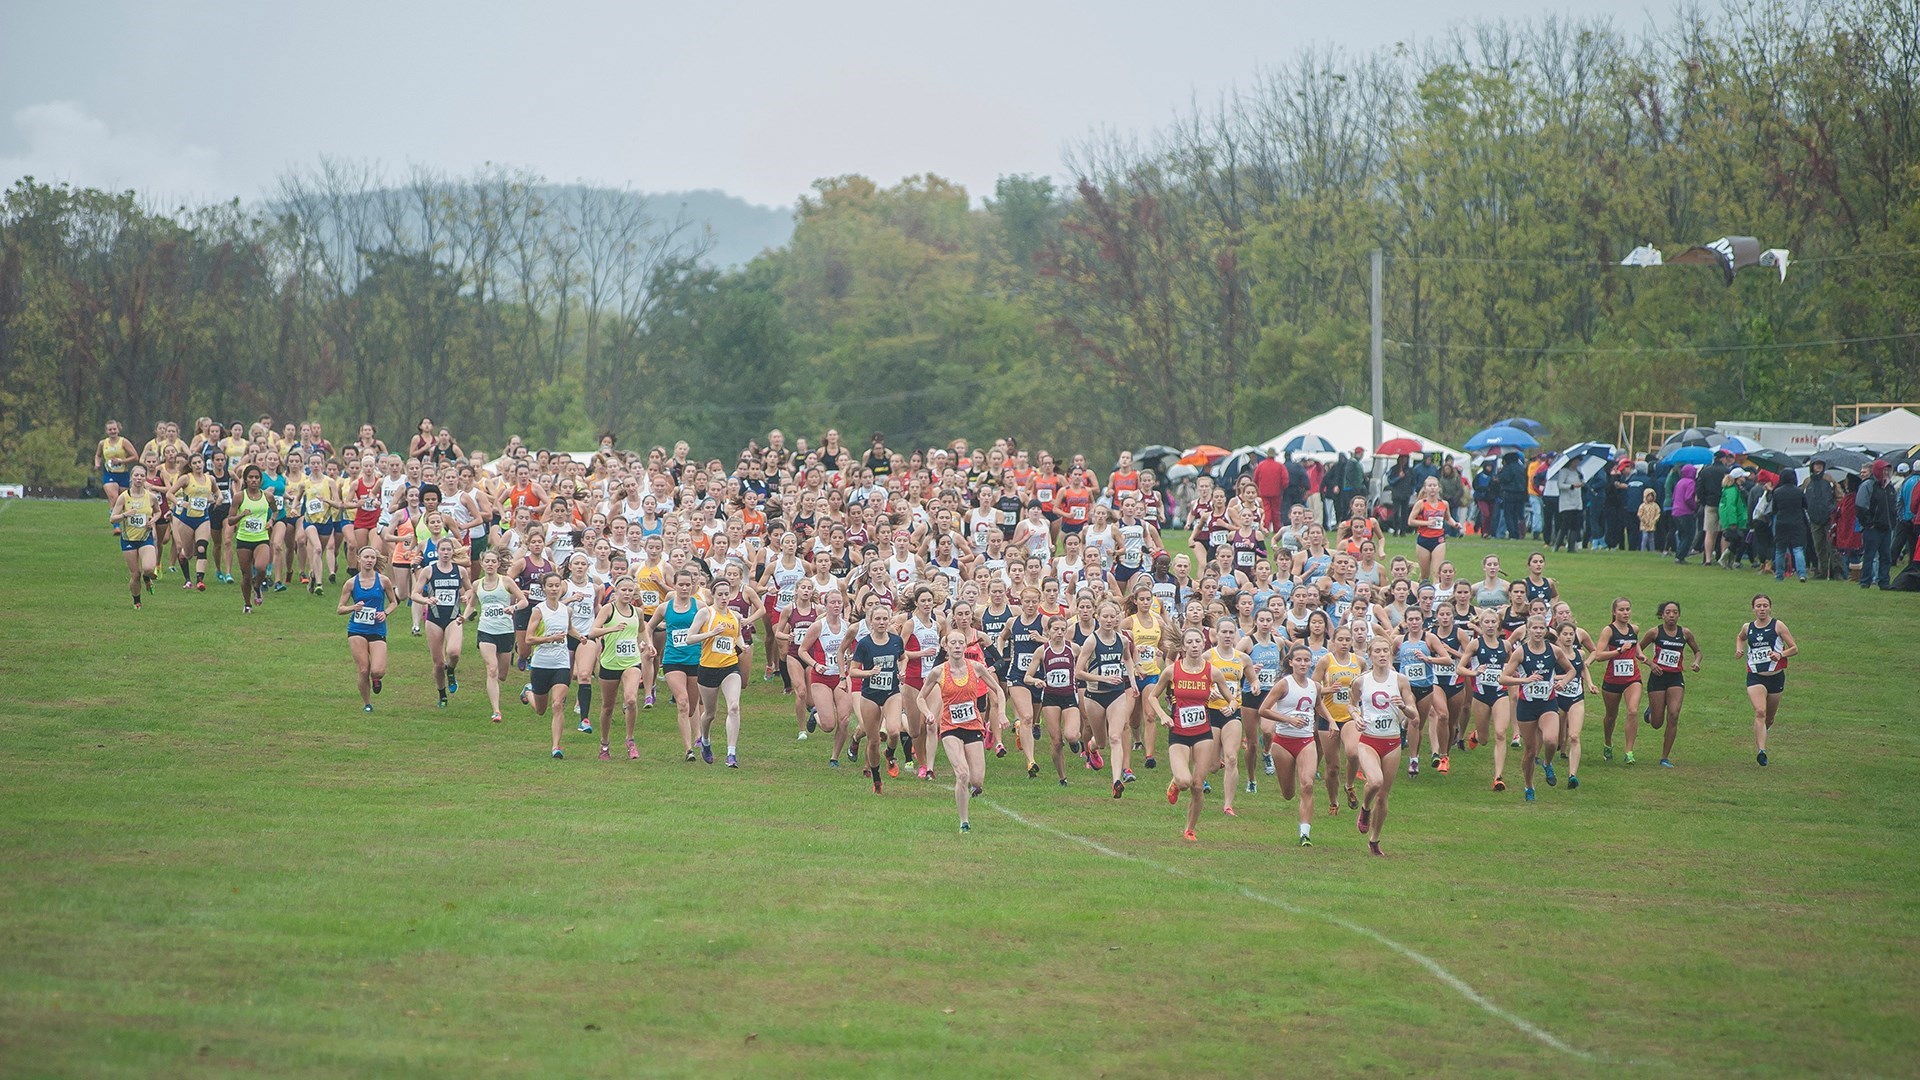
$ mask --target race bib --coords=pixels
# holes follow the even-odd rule
[[[1456,666],[1451,664],[1435,664],[1433,668],[1433,675],[1436,680],[1450,682],[1456,678],[1457,670]]]
[[[661,599],[661,594],[653,590],[643,590],[639,595],[640,601],[643,606],[650,608],[657,607]]]
[[[487,602],[482,609],[482,617],[487,620],[498,620],[508,618],[508,613],[506,605],[498,602]]]
[[[209,506],[209,498],[205,496],[194,496],[189,499],[189,508],[196,515],[204,514]]]
[[[308,516],[317,516],[321,514],[324,508],[324,504],[323,500],[317,499],[308,499],[305,503],[305,511]]]
[[[867,689],[879,691],[892,691],[894,684],[894,677],[892,671],[876,671],[865,677],[864,684]]]
[[[1185,728],[1197,727],[1206,724],[1206,715],[1204,706],[1183,706],[1178,709],[1177,721],[1179,726]]]
[[[1634,678],[1636,673],[1636,666],[1634,660],[1627,658],[1615,658],[1610,663],[1610,675],[1615,680],[1630,680]]]
[[[368,495],[361,499],[359,506],[362,511],[372,512],[379,509],[379,505],[377,500],[373,495]]]
[[[1342,686],[1335,689],[1333,693],[1333,701],[1338,704],[1343,705],[1349,704],[1351,700],[1351,691],[1350,687]]]
[[[819,669],[822,674],[830,676],[838,676],[840,672],[838,664],[838,656],[837,652],[828,655],[819,665]]]
[[[139,529],[146,528],[148,524],[149,519],[148,515],[135,513],[129,517],[129,524],[132,528]]]
[[[793,603],[795,598],[796,592],[795,588],[791,586],[786,586],[779,589],[777,595],[777,606],[783,608],[790,607]]]
[[[1156,651],[1154,646],[1150,645],[1142,645],[1137,648],[1137,663],[1143,666],[1154,662],[1156,657]]]
[[[1656,663],[1663,668],[1676,669],[1680,666],[1682,653],[1679,648],[1660,647],[1656,654]]]
[[[351,623],[358,625],[373,625],[376,621],[376,615],[379,609],[367,608],[361,608],[353,611],[351,617]]]
[[[974,722],[978,716],[976,704],[970,700],[957,703],[952,703],[947,706],[948,722],[953,725],[961,725]]]
[[[722,634],[712,639],[714,652],[724,655],[730,655],[735,652],[736,644],[734,637],[729,634]]]
[[[1241,550],[1236,553],[1236,561],[1238,566],[1251,569],[1254,565],[1257,558],[1257,553],[1250,550]]]
[[[1481,689],[1492,690],[1498,687],[1500,675],[1498,671],[1490,668],[1482,668],[1478,674],[1476,682]]]
[[[1383,713],[1377,713],[1368,718],[1369,730],[1377,735],[1388,737],[1398,734],[1399,725],[1397,714],[1390,711]]]
[[[1770,647],[1749,646],[1747,653],[1747,663],[1750,671],[1758,673],[1769,671],[1775,665]]]
[[[1531,701],[1544,701],[1549,697],[1551,690],[1551,680],[1534,680],[1525,684],[1525,697]]]
[[[1231,535],[1227,530],[1211,530],[1208,535],[1208,542],[1210,547],[1218,548],[1227,545]]]
[[[434,603],[436,607],[447,608],[453,607],[457,603],[458,595],[458,587],[437,587],[434,592]]]
[[[670,631],[669,642],[671,646],[678,648],[684,648],[688,646],[689,630],[683,628]]]
[[[639,657],[639,641],[634,638],[620,638],[614,642],[614,654],[617,659],[631,659]]]
[[[1124,666],[1119,663],[1110,662],[1102,664],[1099,672],[1103,677],[1112,678],[1116,678],[1121,677],[1124,673]]]
[[[1031,666],[1035,656],[1034,653],[1019,654],[1015,658],[1015,666],[1016,670],[1024,674]]]
[[[1422,662],[1415,662],[1404,665],[1402,674],[1411,682],[1423,682],[1427,680],[1428,674],[1428,665]]]
[[[246,517],[243,521],[243,530],[250,532],[259,532],[265,530],[267,522],[265,515],[255,514]]]
[[[1353,603],[1349,600],[1340,600],[1335,602],[1334,607],[1334,618],[1336,622],[1344,622]]]
[[[1046,671],[1045,684],[1049,689],[1065,689],[1071,686],[1071,672],[1065,669],[1056,668]]]
[[[1277,672],[1266,668],[1262,668],[1257,671],[1256,682],[1257,687],[1263,691],[1269,689],[1277,682]]]

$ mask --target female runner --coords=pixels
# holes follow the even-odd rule
[[[1506,638],[1500,631],[1501,612],[1493,608],[1482,608],[1479,615],[1479,625],[1473,639],[1471,653],[1463,653],[1462,673],[1471,678],[1473,685],[1471,709],[1474,727],[1468,738],[1469,750],[1481,745],[1492,745],[1494,759],[1492,791],[1504,792],[1504,767],[1509,746],[1508,735],[1514,711],[1513,697],[1499,679],[1509,660]]]
[[[854,697],[843,676],[844,651],[851,646],[850,624],[845,615],[845,598],[836,591],[826,594],[822,613],[807,629],[793,653],[806,674],[804,683],[819,726],[835,738],[828,765],[837,769],[841,753],[846,750],[850,737],[848,726],[854,711]]]
[[[1631,754],[1635,746],[1641,713],[1640,706],[1644,688],[1641,681],[1643,660],[1639,644],[1639,632],[1631,620],[1631,601],[1625,597],[1617,597],[1611,605],[1612,620],[1601,632],[1591,661],[1603,671],[1600,690],[1604,706],[1602,759],[1610,761],[1613,757],[1613,738],[1617,716],[1624,710],[1626,717],[1624,744],[1627,753]]]
[[[1170,729],[1168,745],[1169,764],[1172,777],[1167,788],[1167,802],[1177,806],[1183,789],[1189,795],[1183,839],[1197,842],[1196,828],[1203,808],[1203,784],[1211,771],[1213,750],[1216,744],[1205,706],[1210,697],[1225,698],[1235,690],[1207,661],[1205,633],[1191,628],[1183,633],[1180,657],[1166,668],[1164,675],[1173,709],[1165,722]]]
[[[1076,676],[1087,688],[1084,698],[1088,724],[1106,729],[1113,798],[1122,798],[1125,784],[1135,780],[1129,767],[1129,715],[1137,699],[1134,649],[1131,641],[1119,632],[1120,608],[1113,600],[1100,602],[1096,610],[1096,629],[1080,647],[1075,669]]]
[[[1312,662],[1311,651],[1303,645],[1293,645],[1286,652],[1288,672],[1275,680],[1259,700],[1258,715],[1267,736],[1282,796],[1287,800],[1299,796],[1299,846],[1311,847],[1310,831],[1314,804],[1314,780],[1319,761],[1316,743],[1316,723],[1328,714],[1318,686],[1311,676]]]
[[[1533,771],[1536,761],[1541,761],[1549,787],[1556,784],[1552,762],[1558,749],[1559,693],[1573,673],[1568,662],[1549,641],[1546,617],[1536,615],[1529,618],[1524,637],[1511,650],[1500,676],[1501,685],[1517,693],[1516,715],[1523,744],[1524,798],[1529,802],[1534,801]]]
[[[1685,695],[1685,677],[1682,667],[1684,651],[1691,648],[1693,657],[1691,670],[1697,673],[1701,668],[1702,652],[1693,633],[1679,624],[1681,606],[1675,601],[1666,601],[1656,610],[1661,621],[1642,636],[1639,645],[1649,658],[1651,671],[1648,682],[1649,713],[1647,721],[1656,730],[1664,729],[1661,766],[1671,768],[1671,754],[1677,735],[1678,722]],[[1630,748],[1625,757],[1625,764],[1635,763]]]
[[[805,741],[817,726],[807,668],[802,659],[798,645],[821,614],[816,602],[817,595],[814,585],[803,577],[794,585],[790,599],[779,606],[780,615],[774,631],[777,644],[773,647],[782,657],[782,675],[794,700],[797,729],[797,741]]]
[[[1374,639],[1369,646],[1370,669],[1354,682],[1360,716],[1350,748],[1358,759],[1366,786],[1357,822],[1358,831],[1368,836],[1370,854],[1384,856],[1380,842],[1404,731],[1403,722],[1413,717],[1411,688],[1406,678],[1392,670],[1393,641],[1383,635]]]
[[[1238,626],[1231,618],[1221,617],[1215,625],[1212,637],[1215,643],[1205,654],[1205,659],[1222,681],[1231,688],[1231,693],[1210,695],[1206,701],[1208,721],[1216,741],[1213,751],[1212,768],[1224,771],[1223,812],[1228,816],[1238,817],[1232,803],[1240,780],[1241,760],[1246,743],[1259,741],[1247,733],[1242,706],[1248,663],[1246,655],[1236,647],[1239,639]],[[1247,777],[1254,775],[1249,768]]]
[[[849,675],[860,681],[861,687],[857,703],[862,731],[867,747],[867,769],[875,794],[882,793],[880,746],[885,742],[886,774],[897,778],[899,771],[894,743],[904,731],[901,676],[906,662],[904,640],[892,632],[893,610],[889,599],[877,595],[869,599],[863,626],[855,641],[847,668]]]
[[[1078,755],[1081,735],[1079,702],[1075,690],[1076,652],[1068,641],[1069,620],[1061,616],[1047,620],[1044,642],[1028,664],[1022,681],[1029,695],[1037,695],[1037,703],[1051,747],[1059,786],[1067,786],[1064,761],[1068,746]],[[1029,766],[1029,779],[1037,775],[1037,766]]]
[[[635,603],[637,587],[630,575],[614,580],[612,601],[601,608],[586,636],[601,651],[596,673],[601,693],[601,760],[610,760],[612,717],[616,696],[620,699],[626,723],[626,749],[629,760],[639,760],[636,739],[636,725],[639,708],[642,655],[651,649],[651,640],[643,635],[645,615]]]
[[[1348,809],[1357,809],[1360,804],[1354,789],[1354,779],[1358,771],[1358,763],[1346,730],[1353,717],[1351,705],[1354,681],[1364,672],[1364,665],[1353,649],[1353,632],[1343,624],[1333,631],[1328,653],[1319,660],[1312,679],[1325,698],[1325,723],[1316,725],[1319,741],[1319,758],[1329,794],[1329,814],[1337,815],[1339,808],[1337,785],[1343,776]],[[1343,752],[1346,758],[1344,771],[1340,768]]]
[[[148,487],[146,466],[135,462],[124,475],[126,487],[115,496],[110,508],[110,523],[118,537],[129,576],[129,584],[134,610],[141,609],[143,592],[150,590],[157,568],[157,554],[153,534],[158,500]],[[112,436],[119,425],[110,422],[108,430]]]
[[[206,459],[197,453],[189,456],[187,470],[174,483],[169,494],[176,509],[173,526],[176,559],[183,579],[182,589],[205,592],[205,575],[208,549],[212,536],[210,521],[216,495],[213,480],[206,470]],[[189,575],[188,559],[193,558],[193,574]]]
[[[698,612],[686,640],[701,647],[697,676],[700,698],[700,738],[703,760],[712,764],[711,729],[719,701],[724,700],[726,708],[725,733],[727,739],[726,768],[738,769],[737,746],[740,728],[741,656],[744,649],[744,628],[739,615],[729,604],[735,588],[729,579],[722,577],[714,580],[710,586],[712,605]]]
[[[532,650],[528,672],[530,681],[523,691],[522,702],[531,705],[536,714],[551,714],[552,758],[563,758],[561,744],[566,700],[571,683],[572,661],[571,612],[562,601],[565,594],[565,580],[557,573],[549,571],[542,579],[542,600],[531,609],[525,641]]]
[[[1427,630],[1425,617],[1418,607],[1408,608],[1403,616],[1396,651],[1397,667],[1408,683],[1414,700],[1414,715],[1408,727],[1408,776],[1418,776],[1419,742],[1423,726],[1427,732],[1433,768],[1437,771],[1441,762],[1442,737],[1446,734],[1448,707],[1445,694],[1437,685],[1437,667],[1442,661],[1454,659],[1443,643]]]
[[[97,443],[93,466],[101,474],[102,488],[112,512],[121,493],[131,489],[130,476],[132,470],[139,460],[138,452],[131,441],[124,436],[119,420],[109,419],[105,426],[105,436]]]
[[[1260,737],[1249,740],[1253,744],[1248,753],[1246,790],[1250,795],[1257,791],[1254,769],[1255,756],[1266,752],[1270,725],[1261,722],[1265,717],[1260,711],[1268,695],[1291,664],[1283,661],[1283,641],[1273,633],[1275,613],[1264,608],[1256,611],[1248,624],[1253,630],[1235,646],[1247,658],[1242,701],[1242,716],[1251,710]],[[1266,766],[1270,776],[1276,768],[1272,754],[1266,754]],[[1312,670],[1314,659],[1308,649],[1308,672]],[[1308,738],[1314,737],[1310,728]]]
[[[1753,712],[1757,764],[1768,766],[1767,735],[1775,721],[1783,693],[1788,659],[1798,652],[1797,642],[1784,623],[1773,617],[1770,596],[1758,593],[1752,600],[1753,619],[1744,624],[1736,636],[1737,653],[1747,667],[1746,690]]]
[[[397,605],[398,593],[378,570],[379,554],[371,548],[362,548],[358,557],[359,571],[344,582],[336,613],[349,616],[347,635],[357,674],[364,712],[373,712],[371,696],[380,692],[387,662],[386,622],[389,612]],[[258,481],[256,470],[249,468],[248,483]]]
[[[695,596],[695,573],[683,565],[673,572],[673,592],[662,604],[649,624],[648,637],[664,634],[662,665],[670,694],[674,701],[686,761],[691,762],[697,756],[695,721],[698,714],[696,698],[702,646],[690,640],[691,629],[697,617],[707,609]]]
[[[425,614],[427,640],[431,657],[439,707],[447,707],[449,693],[457,693],[457,665],[462,648],[465,617],[460,605],[464,589],[464,574],[454,560],[456,544],[444,541],[437,546],[434,559],[417,578],[411,599],[416,608]]]
[[[260,549],[267,546],[271,540],[270,525],[274,502],[273,497],[263,486],[262,471],[258,465],[248,465],[243,472],[241,488],[236,497],[234,506],[236,563],[240,573],[239,581],[244,614],[250,614],[254,604],[260,602],[267,578],[267,559],[271,557],[271,551],[262,554]]]
[[[588,636],[595,622],[598,594],[597,589],[589,577],[591,557],[576,550],[565,563],[566,578],[563,583],[561,603],[569,609],[571,626],[570,644],[579,732],[592,734],[591,711],[591,696],[601,650],[599,641]]]
[[[1592,643],[1569,616],[1555,624],[1554,631],[1557,647],[1572,667],[1572,675],[1563,686],[1557,702],[1561,710],[1563,752],[1568,761],[1567,787],[1570,791],[1579,788],[1578,770],[1581,758],[1581,732],[1583,727],[1586,696],[1593,690],[1590,675],[1585,660],[1593,654]]]
[[[1156,726],[1165,722],[1166,713],[1160,700],[1163,689],[1160,684],[1162,639],[1172,633],[1159,602],[1153,595],[1151,575],[1135,575],[1126,599],[1127,616],[1122,628],[1131,643],[1134,657],[1135,687],[1138,693],[1133,703],[1131,719],[1134,733],[1132,749],[1144,751],[1144,764],[1149,770],[1158,767],[1155,755]]]
[[[1468,684],[1458,671],[1473,638],[1472,631],[1458,623],[1455,605],[1443,598],[1436,605],[1431,635],[1444,651],[1443,657],[1436,660],[1433,670],[1436,688],[1443,700],[1438,710],[1439,758],[1435,768],[1441,775],[1450,773],[1450,754],[1452,749],[1465,747],[1469,703]]]
[[[1431,568],[1445,560],[1447,530],[1454,525],[1450,505],[1441,498],[1439,478],[1428,476],[1409,511],[1407,524],[1415,529],[1419,580],[1426,581],[1431,580]],[[1418,758],[1416,745],[1412,758]]]
[[[967,656],[968,640],[965,631],[952,628],[943,638],[947,659],[930,670],[919,693],[923,715],[937,716],[941,742],[954,773],[955,799],[962,833],[970,831],[968,812],[971,797],[982,793],[984,784],[984,721],[978,704],[983,694],[990,699],[992,711],[999,713],[1004,707],[1001,691],[984,663]]]
[[[1043,617],[1038,613],[1041,597],[1039,588],[1029,586],[1020,592],[1015,616],[1004,626],[996,646],[1006,662],[1000,676],[1008,690],[1014,714],[1016,744],[1026,756],[1026,769],[1029,779],[1037,777],[1039,769],[1036,759],[1036,740],[1032,731],[1039,726],[1035,711],[1034,687],[1026,681],[1045,635]],[[1004,736],[996,740],[995,756],[1005,756]],[[1005,717],[996,715],[990,719],[996,724],[1005,725]]]
[[[492,722],[501,723],[500,690],[501,682],[509,677],[517,650],[515,639],[515,614],[530,606],[530,601],[514,581],[500,573],[501,556],[497,551],[489,550],[482,554],[480,561],[481,573],[471,585],[465,615],[470,619],[478,615],[477,630],[480,655],[486,672],[486,686]]]
[[[924,685],[941,660],[941,646],[944,636],[938,616],[934,610],[934,596],[931,587],[923,585],[914,588],[907,594],[910,610],[901,616],[899,630],[905,646],[906,684],[913,692],[906,695],[908,739],[907,762],[919,779],[933,779],[932,764],[938,749],[938,714],[926,712],[922,707]],[[916,762],[916,746],[924,760]]]

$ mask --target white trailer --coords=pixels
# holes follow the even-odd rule
[[[1835,427],[1811,424],[1755,421],[1719,421],[1713,426],[1724,435],[1738,435],[1753,439],[1768,448],[1803,457],[1818,452],[1818,439],[1839,430]]]

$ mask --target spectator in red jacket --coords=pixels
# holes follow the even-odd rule
[[[1262,514],[1267,531],[1271,533],[1279,530],[1282,524],[1282,510],[1283,498],[1290,482],[1287,467],[1279,459],[1276,451],[1269,449],[1264,458],[1255,464],[1253,472],[1257,492],[1262,505]]]

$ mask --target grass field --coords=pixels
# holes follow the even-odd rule
[[[1802,641],[1768,769],[1757,768],[1732,639],[1758,577],[1620,553],[1554,557],[1551,567],[1586,625],[1598,627],[1613,594],[1632,595],[1644,624],[1657,600],[1676,597],[1710,653],[1691,686],[1673,771],[1600,762],[1598,712],[1589,719],[1582,789],[1490,794],[1488,751],[1455,755],[1454,774],[1398,784],[1382,860],[1367,859],[1348,812],[1318,821],[1314,849],[1292,847],[1294,808],[1265,786],[1229,821],[1211,804],[1194,847],[1148,775],[1121,803],[1085,771],[1065,790],[995,762],[970,836],[956,833],[950,785],[895,781],[876,799],[854,769],[826,770],[822,743],[794,744],[786,700],[754,680],[739,771],[678,762],[668,703],[643,715],[642,762],[599,763],[579,734],[566,761],[548,760],[544,725],[521,708],[490,725],[476,661],[449,710],[435,709],[423,644],[400,633],[379,712],[362,714],[332,601],[285,593],[243,622],[229,585],[187,595],[169,578],[137,615],[96,505],[25,503],[0,509],[7,647],[0,675],[0,1075],[1070,1075],[1667,1072],[1677,1075],[1912,1075],[1920,1038],[1920,870],[1915,867],[1920,749],[1914,656],[1920,599],[1822,584],[1773,586],[1777,611]],[[1457,544],[1455,560],[1469,566],[1488,545]]]

